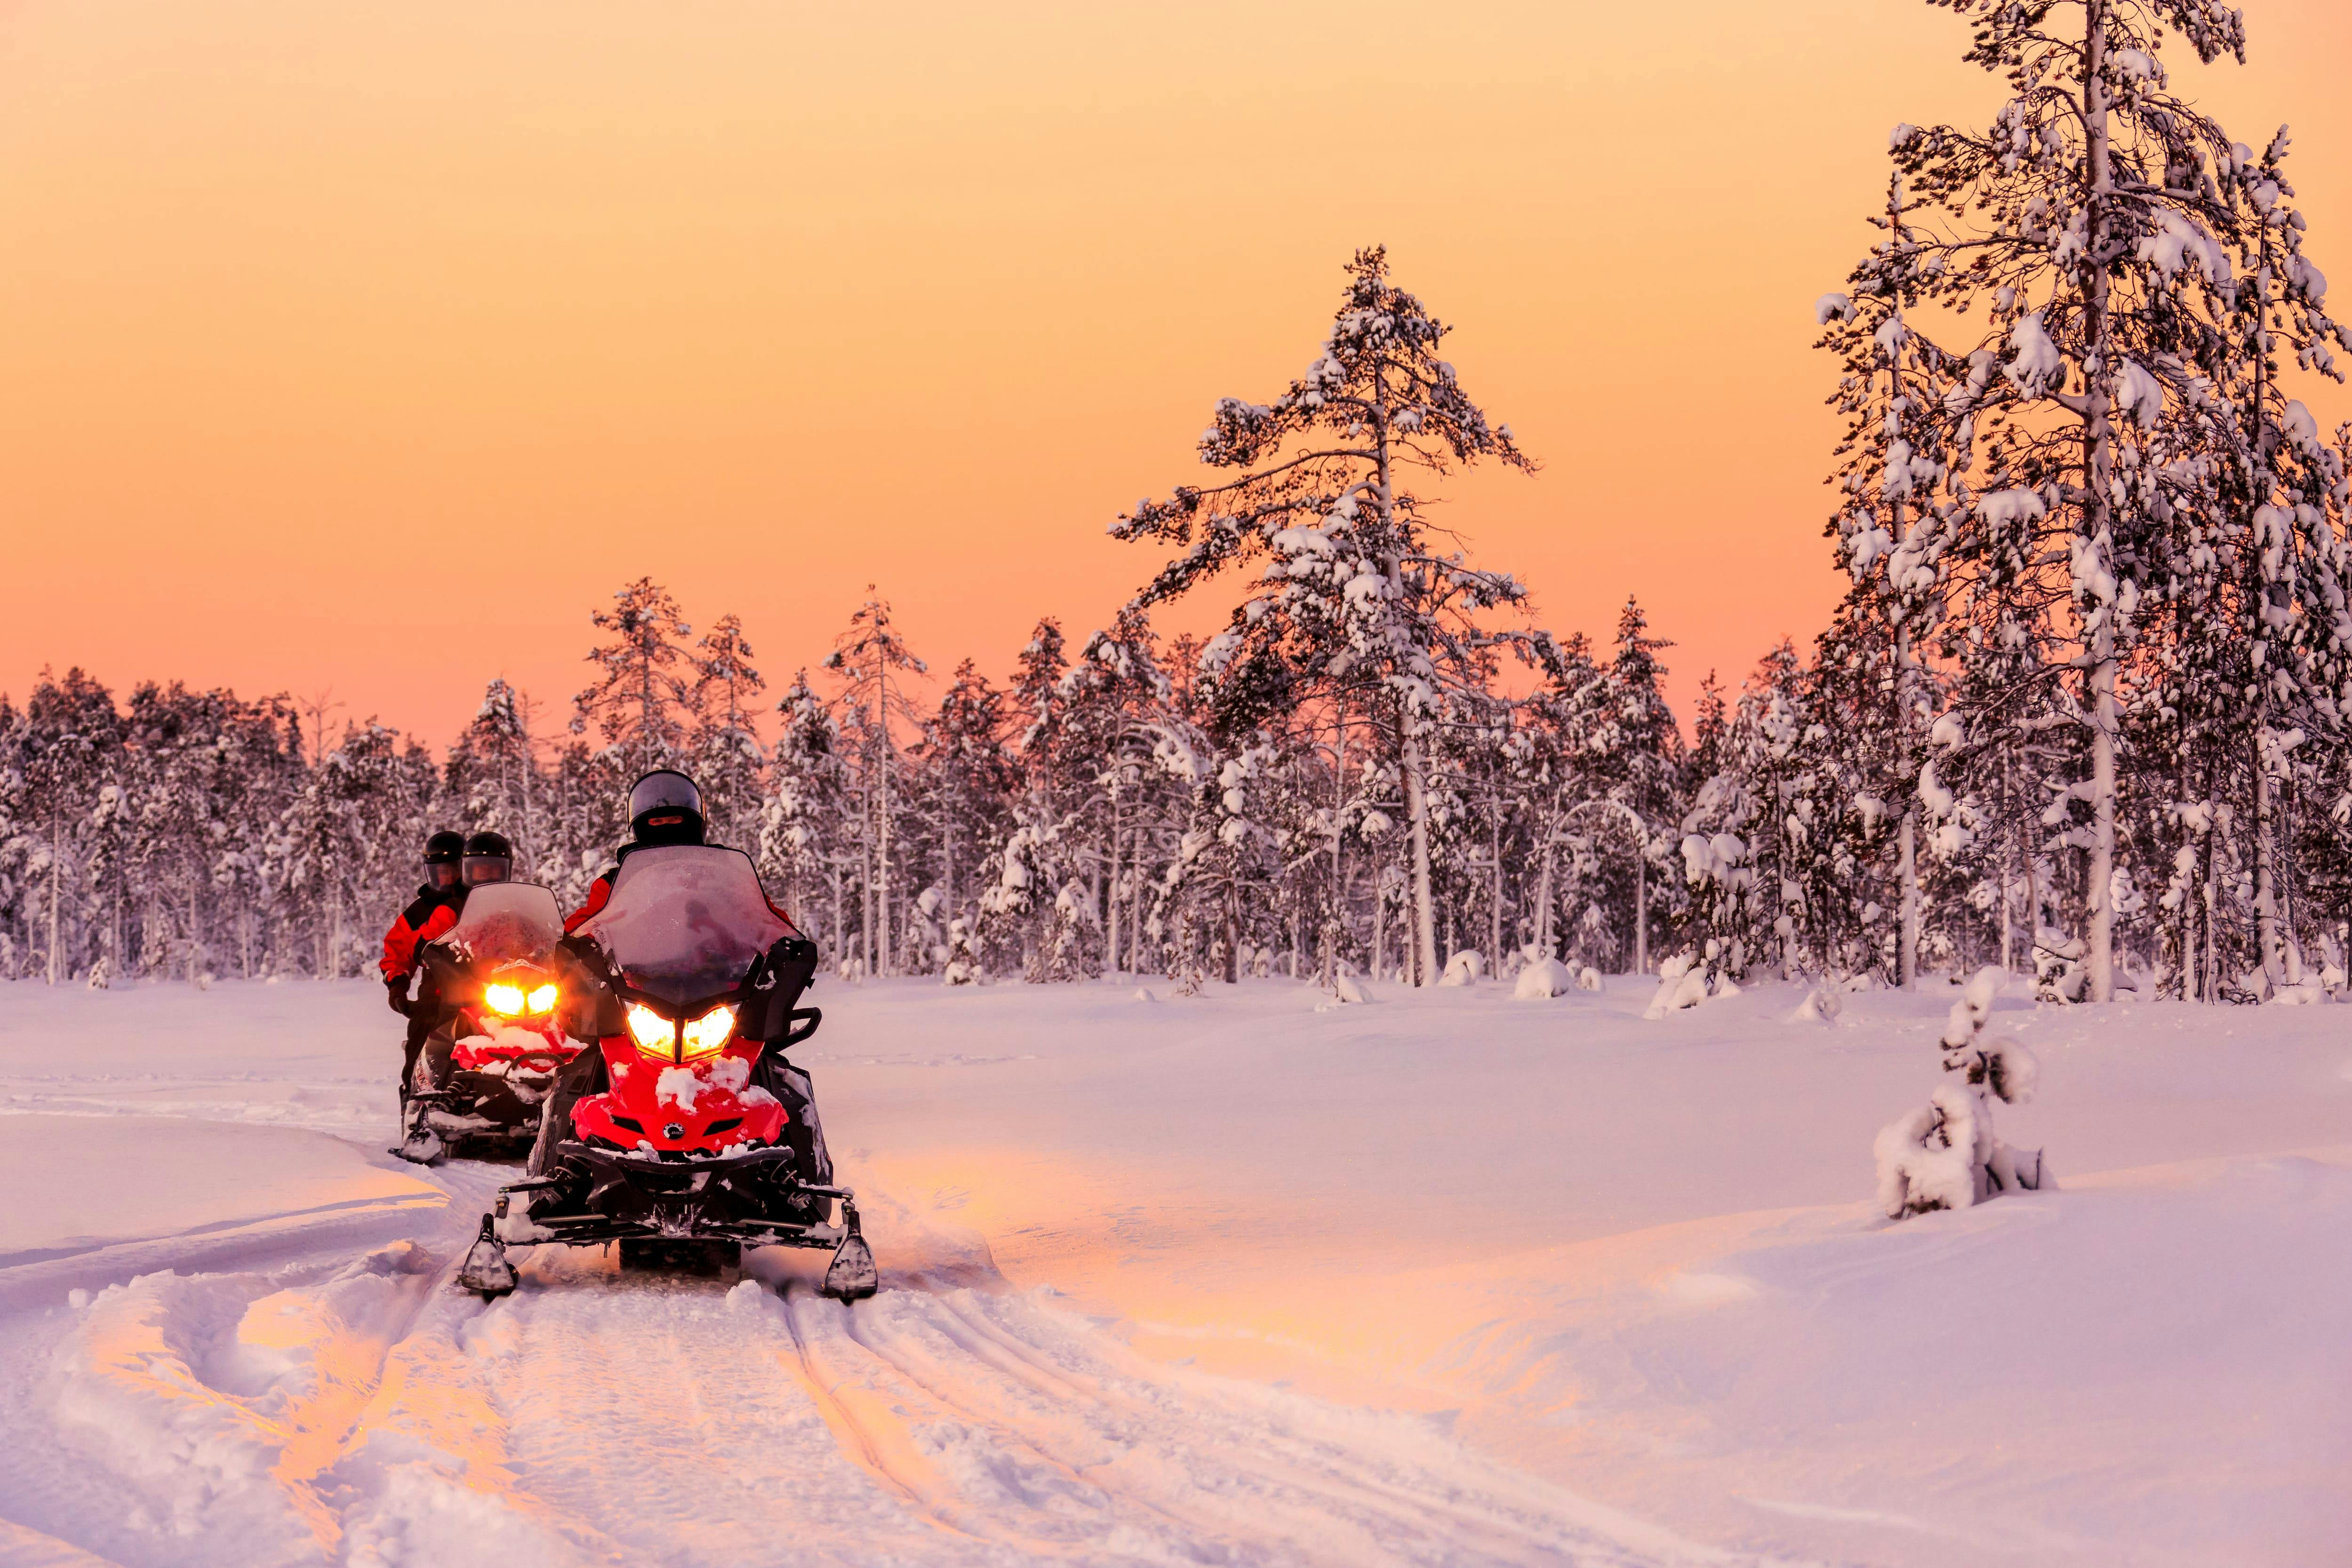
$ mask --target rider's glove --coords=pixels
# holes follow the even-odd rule
[[[406,1017],[410,1010],[410,1005],[406,994],[408,982],[406,975],[386,981],[389,1005],[394,1011]]]

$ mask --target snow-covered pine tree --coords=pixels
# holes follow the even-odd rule
[[[2229,349],[2235,292],[2225,241],[2237,224],[2225,176],[2236,155],[2221,129],[2169,91],[2158,54],[2168,26],[2205,61],[2244,48],[2240,14],[2214,0],[2079,0],[2020,6],[2010,0],[1929,0],[1975,25],[1969,61],[2004,78],[2012,95],[1985,132],[1898,127],[1892,153],[1913,190],[1945,214],[1944,228],[1912,227],[1924,298],[1962,316],[1981,308],[1989,331],[1961,359],[1970,366],[1944,396],[1953,426],[1952,498],[1983,516],[2029,517],[2037,527],[2036,560],[2063,560],[2075,652],[2065,667],[2090,735],[2090,776],[2077,786],[2090,819],[2084,826],[2087,994],[2103,1001],[2114,992],[2119,682],[2140,603],[2157,567],[2145,544],[2185,482],[2176,459],[2198,443],[2187,412],[2208,399]]]
[[[933,849],[943,914],[953,948],[955,924],[963,924],[965,947],[971,948],[986,861],[1000,851],[1011,830],[1013,802],[1021,783],[1020,761],[1006,742],[1010,719],[1006,693],[992,686],[971,658],[961,661],[934,716],[925,724],[919,757],[919,810]],[[976,976],[979,962],[975,952],[967,961]]]
[[[517,878],[537,878],[561,868],[552,862],[541,819],[547,792],[525,716],[525,700],[503,677],[492,679],[471,722],[451,747],[445,770],[445,795],[469,832],[492,831],[505,836],[515,848]]]
[[[2242,563],[2247,684],[2255,922],[2263,972],[2272,991],[2300,979],[2301,954],[2293,931],[2294,879],[2284,824],[2284,794],[2292,788],[2294,748],[2313,737],[2341,746],[2352,711],[2352,610],[2347,604],[2347,463],[2343,442],[2326,442],[2305,404],[2289,395],[2286,365],[2341,381],[2334,353],[2352,342],[2325,310],[2326,279],[2302,253],[2305,225],[2284,168],[2289,140],[2283,128],[2259,157],[2234,144],[2220,172],[2225,194],[2234,198],[2239,279],[2234,295],[2235,353],[2226,361],[2221,399],[2199,407],[2214,425],[2215,445],[2234,458],[2222,468],[2221,506],[2210,521]]]
[[[33,937],[41,952],[44,980],[50,984],[70,980],[93,959],[83,900],[92,810],[101,785],[121,778],[122,725],[109,689],[74,667],[59,680],[45,667],[26,705],[15,758],[23,781],[23,820],[30,830],[26,868],[37,886]]]
[[[763,804],[762,776],[767,763],[754,724],[754,705],[765,685],[738,616],[731,613],[722,616],[699,639],[690,656],[694,678],[690,705],[693,717],[688,749],[689,770],[702,792],[709,837],[713,842],[748,849],[757,843]]]
[[[855,614],[824,663],[842,682],[837,705],[842,731],[855,758],[862,805],[861,823],[868,845],[869,868],[865,886],[864,955],[867,973],[888,973],[894,963],[892,899],[899,894],[893,868],[900,803],[894,795],[899,763],[896,728],[919,729],[922,720],[908,691],[908,677],[928,673],[928,666],[910,650],[892,621],[890,607],[868,584],[868,598]]]
[[[1534,463],[1468,396],[1438,348],[1449,329],[1391,280],[1384,249],[1359,251],[1329,335],[1305,374],[1268,405],[1223,398],[1199,446],[1202,463],[1241,472],[1220,485],[1180,488],[1168,500],[1145,500],[1110,525],[1115,538],[1165,541],[1182,549],[1137,599],[1141,607],[1185,595],[1231,567],[1260,563],[1260,586],[1205,652],[1203,675],[1261,694],[1280,690],[1377,689],[1394,725],[1409,837],[1415,982],[1434,984],[1437,962],[1429,811],[1430,727],[1447,690],[1469,679],[1467,653],[1490,640],[1476,618],[1483,610],[1524,600],[1524,591],[1509,576],[1472,568],[1461,554],[1439,550],[1419,498],[1402,483],[1411,468],[1436,477],[1486,458],[1526,470]]]
[[[1167,713],[1173,687],[1159,663],[1156,638],[1146,616],[1131,607],[1122,611],[1111,628],[1091,633],[1076,661],[1053,685],[1052,740],[1063,758],[1062,784],[1083,792],[1064,803],[1065,817],[1075,821],[1091,846],[1089,856],[1095,884],[1087,899],[1101,913],[1104,969],[1139,968],[1143,868],[1151,839],[1146,819],[1173,810],[1165,773],[1154,763],[1158,749],[1169,734]]]
[[[576,695],[572,731],[580,735],[594,724],[608,746],[619,750],[635,773],[677,763],[682,757],[694,683],[693,662],[685,640],[692,635],[670,594],[646,577],[615,591],[613,609],[593,612],[592,625],[613,635],[613,640],[593,647],[586,658],[600,668],[598,679]]]
[[[763,803],[757,850],[759,868],[820,948],[847,951],[844,882],[851,855],[852,783],[835,715],[801,669],[777,703],[782,727],[772,756],[769,791]]]
[[[1816,305],[1825,347],[1839,354],[1842,377],[1832,403],[1848,421],[1832,480],[1842,499],[1827,528],[1863,606],[1885,621],[1886,702],[1873,705],[1869,717],[1884,716],[1891,730],[1883,745],[1895,776],[1872,782],[1897,812],[1898,984],[1908,990],[1916,984],[1922,914],[1919,869],[1920,809],[1915,775],[1923,764],[1916,737],[1931,717],[1922,667],[1944,612],[1946,549],[1961,509],[1945,486],[1950,468],[1946,392],[1965,365],[1956,365],[1935,342],[1912,331],[1906,316],[1946,262],[1916,243],[1907,216],[1919,204],[1907,198],[1900,173],[1891,175],[1883,216],[1872,220],[1886,236],[1852,271],[1846,293],[1827,295]]]
[[[1694,944],[1709,969],[1744,979],[1751,963],[1767,959],[1788,979],[1809,967],[1827,967],[1817,901],[1808,901],[1806,875],[1818,854],[1815,839],[1835,830],[1834,806],[1827,822],[1819,809],[1816,764],[1831,738],[1811,718],[1805,670],[1786,638],[1759,665],[1714,742],[1715,770],[1700,785],[1683,824],[1681,847],[1685,880],[1691,889]]]

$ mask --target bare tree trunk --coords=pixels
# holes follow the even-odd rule
[[[1240,928],[1237,883],[1228,879],[1225,897],[1223,947],[1224,951],[1223,979],[1226,984],[1237,984],[1239,976],[1239,953]]]
[[[1916,851],[1917,812],[1916,805],[1906,810],[1900,824],[1898,844],[1901,892],[1901,930],[1898,958],[1900,985],[1906,992],[1916,988],[1920,912]]]
[[[1108,802],[1110,823],[1107,838],[1108,868],[1104,882],[1106,973],[1115,976],[1119,971],[1119,866],[1121,844],[1117,774],[1114,769]]]
[[[53,986],[58,983],[59,967],[58,959],[61,900],[60,882],[63,873],[61,813],[54,808],[51,815],[52,823],[50,863],[48,868],[47,932],[46,968],[46,983]]]
[[[1537,942],[1546,957],[1556,957],[1553,911],[1556,849],[1554,839],[1556,829],[1548,827],[1539,853],[1539,868],[1537,895]]]
[[[2213,818],[2213,823],[2206,826],[2206,883],[2204,887],[2204,956],[2206,1004],[2221,1001],[2221,942],[2213,930],[2213,919],[2221,910],[2221,818]]]
[[[1335,729],[1335,762],[1331,878],[1320,983],[1327,987],[1336,986],[1339,962],[1339,949],[1345,923],[1344,811],[1346,801],[1346,715],[1344,700],[1339,706]]]
[[[2002,855],[2000,863],[2000,963],[2004,975],[2014,971],[2013,958],[2014,954],[2012,890],[2013,845]]]
[[[1418,717],[1409,700],[1401,700],[1402,729],[1401,753],[1410,832],[1412,918],[1413,930],[1413,984],[1424,987],[1434,984],[1438,973],[1425,776],[1424,739],[1420,731]]]
[[[1490,973],[1499,973],[1502,965],[1503,943],[1503,900],[1504,891],[1503,863],[1500,851],[1499,799],[1496,815],[1490,824],[1491,885],[1490,899],[1490,949],[1487,959]]]
[[[1143,970],[1143,923],[1142,919],[1145,830],[1139,826],[1135,831],[1130,897],[1129,944],[1132,953],[1131,971],[1139,974]]]
[[[1648,974],[1646,942],[1646,846],[1637,843],[1635,860],[1636,883],[1635,940],[1637,973]]]
[[[2107,269],[2113,188],[2105,74],[2107,0],[2086,0],[2086,44],[2084,60],[2084,106],[2091,191],[2086,347],[2096,366],[2086,378],[2084,420],[2087,458],[2083,523],[2084,541],[2099,568],[2113,569],[2112,480],[2114,457],[2109,390],[2114,374]],[[2113,600],[2085,607],[2095,621],[2089,653],[2094,729],[2092,796],[2094,838],[2088,868],[2089,943],[2087,974],[2090,1001],[2104,1003],[2113,1000],[2115,917],[2113,893],[2116,826],[2117,657]]]

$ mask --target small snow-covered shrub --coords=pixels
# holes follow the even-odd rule
[[[2041,930],[2034,945],[2037,999],[2069,1004],[2084,1001],[2087,982],[2086,947],[2083,942],[2045,927]]]
[[[1578,972],[1576,983],[1578,990],[1592,993],[1601,992],[1604,988],[1603,979],[1598,969],[1587,964]]]
[[[942,976],[943,984],[951,986],[976,984],[984,981],[984,973],[978,958],[969,921],[960,917],[950,921]]]
[[[1342,972],[1335,977],[1333,991],[1336,999],[1342,1004],[1354,1005],[1370,1004],[1375,999],[1368,987],[1353,974]]]
[[[1843,1010],[1843,987],[1831,984],[1825,984],[1812,988],[1791,1016],[1791,1022],[1817,1022],[1826,1024],[1833,1023]]]
[[[1475,985],[1482,975],[1482,956],[1475,950],[1465,950],[1452,953],[1437,984],[1442,986],[1457,986]]]
[[[101,956],[89,969],[86,983],[88,989],[94,991],[110,989],[111,982],[111,960]]]
[[[1658,1020],[1672,1012],[1697,1005],[1709,998],[1707,972],[1695,954],[1686,952],[1664,959],[1659,969],[1660,985],[1643,1016],[1646,1020]]]
[[[1551,998],[1563,994],[1574,987],[1575,983],[1567,967],[1557,959],[1547,954],[1531,960],[1519,971],[1514,987],[1514,998],[1522,1000]]]
[[[1986,968],[1970,981],[1953,1008],[1940,1043],[1947,1079],[1933,1091],[1928,1104],[1881,1130],[1874,1144],[1879,1204],[1891,1219],[1935,1209],[1967,1207],[2004,1192],[2039,1189],[2049,1184],[2040,1151],[2015,1151],[1996,1137],[1990,1106],[1994,1100],[2015,1105],[2031,1100],[2038,1080],[2038,1063],[2020,1042],[2003,1037],[1986,1038],[1984,1027],[2004,976],[1999,969]]]

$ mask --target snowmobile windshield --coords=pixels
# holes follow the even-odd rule
[[[562,935],[562,915],[551,889],[524,882],[478,883],[468,891],[459,921],[441,941],[467,960],[499,963],[542,955],[551,951]]]
[[[704,845],[673,845],[636,848],[623,861],[608,902],[578,931],[596,942],[627,984],[659,1001],[678,1006],[691,1005],[735,989],[767,947],[791,932],[788,925],[771,910],[750,858],[739,850]]]

